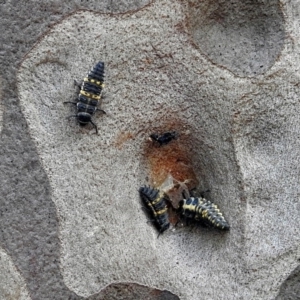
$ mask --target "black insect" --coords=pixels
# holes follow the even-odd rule
[[[204,224],[209,225],[222,230],[229,230],[230,227],[220,211],[217,205],[214,204],[210,201],[204,198],[199,198],[189,197],[191,198],[181,200],[179,204],[179,208],[181,215],[188,219],[192,220],[197,221]]]
[[[96,130],[96,133],[98,133],[98,129],[96,125],[92,120],[92,117],[96,111],[100,111],[106,113],[104,110],[98,108],[98,105],[101,98],[102,90],[104,86],[104,62],[98,62],[90,71],[83,81],[81,87],[75,80],[75,84],[79,86],[80,90],[77,100],[77,102],[64,102],[67,103],[71,103],[77,105],[77,114],[69,116],[68,118],[74,117],[78,119],[79,124],[83,126],[89,123],[93,125]]]
[[[155,134],[151,134],[150,137],[153,140],[159,143],[160,146],[165,145],[172,141],[172,140],[177,138],[178,137],[178,133],[175,131],[171,131],[173,132],[168,132],[164,133],[161,135]]]
[[[159,234],[161,234],[168,229],[170,225],[169,220],[167,209],[166,201],[168,198],[166,194],[154,188],[145,186],[142,186],[139,190],[139,191],[141,198],[146,205],[147,206],[147,210],[153,219],[153,221],[155,224],[159,232]]]

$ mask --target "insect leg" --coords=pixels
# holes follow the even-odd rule
[[[98,108],[97,107],[96,111],[99,111],[105,114],[107,113],[103,110]]]
[[[65,101],[67,102],[63,102],[64,104],[69,103],[77,105],[77,102]]]
[[[144,206],[142,206],[141,209],[148,213],[152,212],[151,211],[151,210]]]
[[[75,80],[74,81],[74,85],[80,89],[81,89],[82,83],[83,82],[80,83]]]
[[[98,130],[96,124],[91,120],[90,122],[94,127],[96,130],[96,134],[98,134]]]
[[[106,97],[106,92],[102,90],[101,93],[101,99],[105,99]]]

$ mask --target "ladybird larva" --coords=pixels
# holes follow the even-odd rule
[[[186,217],[185,218],[200,222],[202,222],[206,224],[222,230],[229,230],[230,226],[229,225],[220,211],[217,205],[208,200],[204,198],[199,198],[189,197],[191,198],[181,200],[179,204],[179,210],[182,216]]]
[[[67,103],[71,103],[77,105],[77,114],[69,116],[69,118],[73,117],[77,118],[79,124],[83,126],[89,123],[93,125],[96,130],[96,133],[98,133],[98,129],[95,123],[93,122],[92,117],[96,111],[100,111],[106,114],[106,112],[98,107],[99,102],[101,98],[102,92],[104,85],[104,62],[99,62],[89,71],[88,75],[84,79],[81,86],[79,85],[80,89],[79,94],[77,98],[77,102],[64,102]]]
[[[171,142],[172,140],[177,138],[178,137],[178,133],[175,131],[171,131],[173,132],[166,132],[160,135],[159,135],[155,133],[151,134],[150,137],[152,140],[158,142],[160,146],[165,145]]]
[[[153,221],[160,234],[161,234],[169,228],[170,224],[168,215],[166,202],[167,198],[167,195],[163,192],[157,189],[151,187],[143,186],[139,189],[139,191],[141,198],[146,206],[147,206],[147,210],[153,219]]]

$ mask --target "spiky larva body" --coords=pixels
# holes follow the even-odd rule
[[[141,198],[146,206],[147,210],[153,219],[154,222],[160,234],[167,230],[170,226],[166,202],[167,197],[165,193],[157,189],[153,188],[149,186],[142,186],[139,190],[139,191]]]
[[[220,211],[217,205],[208,200],[204,198],[198,198],[190,197],[190,198],[182,200],[179,205],[181,215],[188,219],[189,219],[207,224],[219,229],[225,230],[229,230],[230,226]]]

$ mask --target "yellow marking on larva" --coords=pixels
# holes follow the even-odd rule
[[[201,206],[197,206],[195,209],[196,212],[198,213],[202,213],[203,209]]]
[[[153,205],[157,204],[160,200],[161,201],[164,196],[164,192],[160,192],[156,199],[150,203]]]
[[[99,100],[101,99],[101,95],[96,95],[89,93],[85,92],[84,90],[80,90],[80,94],[81,94],[87,97],[95,100]]]
[[[184,210],[195,211],[196,211],[196,209],[197,207],[191,204],[187,205],[186,203],[183,207]]]
[[[220,212],[220,211],[217,205],[213,204],[212,206],[216,211]]]
[[[159,211],[156,212],[156,215],[160,215],[165,213],[167,210],[167,208],[166,208],[164,209],[163,209]]]
[[[94,84],[102,88],[104,88],[105,84],[104,86],[103,82],[95,80],[96,79],[91,79],[86,77],[85,79],[84,77],[84,82],[89,82]]]

